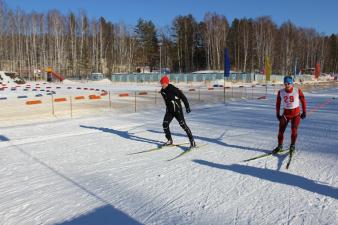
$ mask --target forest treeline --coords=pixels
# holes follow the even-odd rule
[[[260,71],[264,68],[264,61],[267,56],[272,66],[272,74],[292,74],[297,69],[315,67],[316,63],[320,63],[322,72],[338,72],[338,34],[322,35],[313,29],[298,27],[289,20],[279,26],[268,16],[234,19],[230,24],[226,16],[215,13],[206,13],[202,22],[197,20],[191,15],[180,15],[173,18],[172,24],[162,27],[156,27],[153,21],[139,19],[134,26],[127,25],[122,22],[115,23],[104,18],[89,18],[84,11],[63,14],[59,11],[53,10],[43,13],[32,12],[28,13],[18,8],[14,10],[7,7],[5,1],[0,1],[0,69],[16,71],[23,75],[32,74],[34,70],[50,67],[67,77],[78,76],[86,76],[93,72],[101,72],[107,75],[119,72],[135,72],[145,67],[155,70],[162,68],[168,68],[173,72],[187,73],[198,70],[224,70],[224,48],[229,49],[232,70],[247,72]]]

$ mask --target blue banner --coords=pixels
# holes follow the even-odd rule
[[[225,48],[224,51],[224,75],[225,77],[229,77],[230,75],[230,67],[231,69],[229,54],[228,48]]]

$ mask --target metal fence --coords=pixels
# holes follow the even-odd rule
[[[165,107],[163,100],[159,92],[161,90],[153,86],[147,90],[134,90],[123,92],[113,91],[114,87],[109,88],[104,91],[96,91],[94,90],[80,96],[77,90],[68,93],[64,91],[57,92],[57,90],[67,89],[67,86],[60,86],[60,89],[55,90],[57,94],[33,98],[19,98],[20,96],[8,98],[0,98],[0,127],[28,123],[53,119],[81,117],[88,115],[93,115],[111,113],[130,113],[139,112],[157,109],[159,107]],[[230,100],[236,100],[243,99],[247,100],[258,99],[263,99],[268,94],[276,94],[279,89],[284,86],[277,84],[263,85],[232,85],[224,87],[214,87],[177,84],[187,97],[193,110],[197,105],[209,104],[224,103]],[[305,91],[310,91],[314,89],[318,89],[334,87],[338,87],[338,82],[327,82],[329,83],[306,84],[300,87]],[[41,104],[27,105],[28,100],[33,101],[37,101]]]
[[[209,82],[226,79],[224,81],[235,82],[251,83],[255,81],[260,82],[265,82],[265,75],[252,73],[231,73],[229,77],[224,77],[224,73],[193,73],[189,74],[167,74],[172,82],[176,83],[203,82]],[[163,75],[159,73],[140,73],[136,74],[115,74],[111,75],[112,82],[135,82],[139,83],[146,82],[158,82]],[[296,81],[302,80],[303,81],[308,81],[312,79],[312,75],[297,75],[295,78]],[[271,82],[282,82],[284,77],[283,75],[271,75]]]

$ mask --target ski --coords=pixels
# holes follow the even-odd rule
[[[290,151],[289,152],[289,156],[288,161],[286,165],[286,169],[288,169],[291,163],[292,157],[293,159],[294,152]]]
[[[205,144],[197,145],[195,147],[189,148],[173,158],[172,158],[166,161],[171,161],[183,156],[184,155],[190,152],[194,149],[203,147],[207,145],[207,143],[203,143]]]
[[[271,152],[263,154],[262,154],[255,157],[244,160],[243,162],[246,162],[258,159],[269,156],[273,155],[275,155]],[[276,155],[283,154],[289,151],[288,149],[283,149],[283,150],[277,153]]]
[[[141,151],[129,154],[130,155],[145,153],[150,152],[157,151],[162,149],[166,147],[173,147],[185,145],[190,143],[189,142],[185,142],[183,143],[174,144],[168,145],[162,144],[157,147]]]

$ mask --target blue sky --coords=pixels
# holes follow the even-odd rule
[[[235,18],[255,18],[261,16],[271,16],[274,22],[279,25],[288,20],[292,21],[297,26],[308,28],[314,28],[320,33],[328,35],[334,33],[338,34],[338,0],[258,0],[165,0],[83,0],[5,0],[6,4],[12,9],[20,8],[28,12],[34,11],[39,12],[45,12],[52,9],[57,9],[66,14],[71,11],[77,13],[81,9],[85,11],[90,18],[98,18],[102,16],[106,19],[115,23],[122,21],[129,25],[136,25],[137,19],[142,18],[148,20],[152,20],[154,24],[160,27],[171,24],[175,16],[192,14],[197,21],[202,21],[206,12],[215,12],[219,14],[225,15],[230,23]]]

